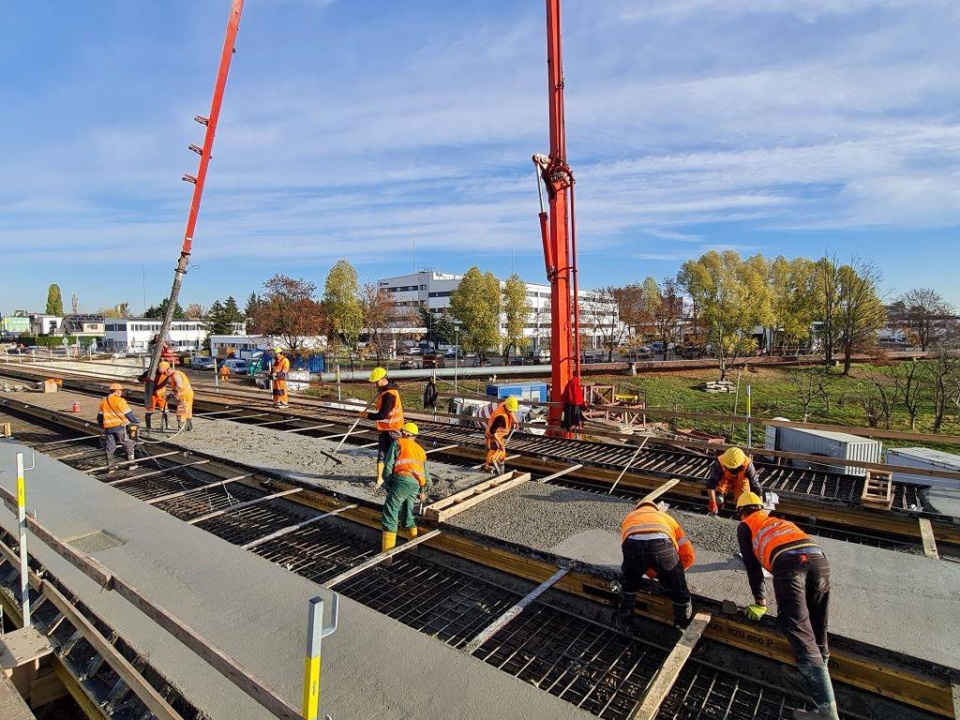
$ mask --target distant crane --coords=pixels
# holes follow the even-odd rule
[[[580,375],[580,324],[578,298],[576,235],[574,208],[574,176],[567,161],[566,146],[564,100],[564,80],[562,64],[561,0],[546,0],[547,57],[550,147],[549,155],[535,154],[532,159],[538,170],[538,190],[540,194],[540,222],[547,276],[551,286],[551,353],[552,379],[550,399],[555,404],[550,406],[549,419],[551,425],[560,425],[564,393],[570,381]],[[540,179],[547,191],[549,214],[544,207]]]

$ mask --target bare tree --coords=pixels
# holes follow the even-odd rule
[[[393,310],[393,305],[389,293],[375,283],[369,282],[363,286],[361,293],[361,300],[363,315],[363,322],[368,335],[368,344],[373,351],[378,363],[383,359],[387,344],[386,329],[389,324]]]
[[[248,321],[253,332],[280,337],[291,353],[296,354],[305,348],[308,338],[317,336],[321,331],[325,318],[322,306],[315,298],[316,284],[305,280],[294,279],[282,274],[277,274],[264,284],[264,293],[253,316]]]
[[[941,431],[948,404],[953,403],[960,403],[960,358],[952,357],[942,348],[931,367],[933,383],[933,393],[934,413],[933,432],[937,434]]]
[[[612,361],[612,355],[615,349],[622,343],[627,329],[625,324],[620,321],[618,308],[617,293],[621,289],[609,286],[593,290],[592,297],[581,303],[581,312],[586,325],[601,337],[602,343],[607,352],[608,361]]]
[[[802,409],[803,413],[803,422],[807,421],[810,414],[810,408],[813,401],[818,395],[818,379],[813,371],[808,369],[793,370],[789,374],[789,379],[796,389],[795,397]]]
[[[897,392],[904,408],[907,412],[910,422],[911,430],[916,430],[916,422],[921,403],[926,397],[925,381],[926,377],[925,365],[915,361],[898,364],[893,370],[893,377],[897,388]]]
[[[858,402],[865,412],[870,427],[878,427],[882,424],[886,430],[890,430],[895,412],[900,396],[900,389],[895,380],[885,373],[870,372],[866,375],[869,383],[865,391],[862,387],[857,395]]]
[[[928,288],[915,288],[903,294],[891,307],[892,317],[907,327],[916,343],[925,351],[938,340],[938,336],[946,332],[946,325],[951,324],[954,319],[954,309],[935,290]]]
[[[844,374],[849,376],[853,353],[874,344],[877,330],[883,327],[886,321],[886,311],[878,295],[878,287],[882,276],[878,268],[870,262],[853,258],[850,264],[842,266],[838,269],[839,286],[837,319],[841,332],[840,336],[844,357]]]

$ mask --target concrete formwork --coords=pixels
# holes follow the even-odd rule
[[[330,593],[304,579],[49,458],[38,454],[36,469],[27,473],[27,507],[53,532],[65,540],[105,530],[122,544],[92,552],[95,558],[244,665],[294,705],[299,705],[306,631],[306,609],[309,598]],[[585,718],[591,716],[480,661],[346,598],[341,599],[340,630],[323,642],[323,709],[335,718],[449,718],[524,717]],[[143,655],[194,704],[212,718],[257,719],[269,717],[266,711],[122,598],[100,588],[31,535],[30,552]],[[15,492],[15,454],[23,451],[29,460],[34,451],[13,441],[0,441],[0,485]],[[15,532],[15,515],[0,508],[0,526]]]

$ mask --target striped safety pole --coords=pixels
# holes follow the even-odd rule
[[[24,457],[22,453],[17,453],[16,457],[17,469],[17,488],[20,560],[20,578],[23,619],[23,628],[31,626],[31,617],[29,591],[29,570],[27,548],[26,513],[26,493],[24,471]]]
[[[323,626],[323,616],[324,600],[319,596],[311,599],[308,604],[308,618],[307,643],[304,672],[302,717],[306,720],[317,720],[319,713],[321,678],[321,639],[331,634],[337,630],[339,597],[335,592],[332,597],[330,626]]]

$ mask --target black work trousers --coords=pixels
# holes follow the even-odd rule
[[[830,566],[823,554],[792,553],[777,557],[773,565],[773,584],[777,607],[779,627],[787,636],[798,663],[821,667],[829,654],[827,635],[830,582]]]
[[[378,438],[378,442],[377,463],[384,463],[386,456],[393,441],[401,436],[400,432],[396,431],[380,431]]]
[[[656,572],[656,578],[666,589],[673,603],[677,605],[688,605],[691,601],[691,596],[687,586],[684,570],[680,562],[677,549],[672,541],[666,538],[646,540],[639,536],[632,536],[623,542],[622,547],[623,558],[622,569],[623,578],[622,589],[625,599],[630,595],[635,595],[640,586],[641,579],[648,569]]]

